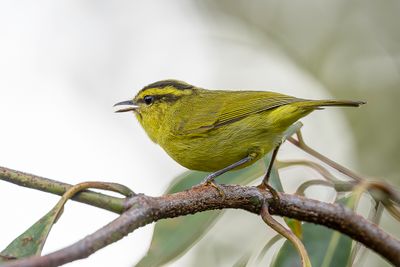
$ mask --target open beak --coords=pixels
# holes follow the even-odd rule
[[[127,100],[129,101],[123,101],[115,104],[114,107],[117,106],[125,105],[126,106],[130,106],[128,107],[114,111],[118,113],[121,112],[135,111],[140,107],[131,100]]]

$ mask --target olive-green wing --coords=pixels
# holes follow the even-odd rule
[[[273,92],[251,91],[204,91],[204,92],[193,97],[190,102],[192,104],[185,109],[190,111],[187,117],[180,123],[178,131],[184,134],[199,134],[240,120],[250,115],[265,111],[287,104],[304,100],[289,96]]]

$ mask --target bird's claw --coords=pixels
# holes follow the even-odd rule
[[[206,180],[208,181],[204,181],[199,185],[207,186],[211,186],[215,188],[218,192],[221,197],[224,198],[226,197],[224,196],[226,196],[224,191],[220,185],[211,180]]]
[[[277,201],[279,201],[279,195],[277,191],[270,185],[268,183],[264,183],[262,182],[261,184],[256,187],[263,190],[268,190],[272,195],[274,200]]]
[[[208,182],[207,185],[209,185],[213,187],[218,191],[220,196],[223,198],[225,198],[225,196],[226,196],[224,191],[220,185],[216,183],[215,183],[212,181]]]

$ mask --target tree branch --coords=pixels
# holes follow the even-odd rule
[[[273,198],[268,192],[254,187],[247,187],[232,185],[221,185],[226,197],[222,197],[214,188],[207,186],[198,186],[182,192],[159,197],[151,197],[143,195],[136,195],[128,200],[129,208],[115,220],[83,239],[65,248],[41,257],[37,256],[10,262],[4,266],[56,266],[87,257],[102,248],[120,239],[136,229],[147,224],[161,219],[177,217],[213,209],[224,209],[228,208],[243,209],[256,214],[260,214],[262,204],[267,201],[270,214],[288,217],[323,225],[341,232],[362,243],[367,247],[375,251],[396,266],[400,266],[400,241],[386,233],[377,226],[345,207],[337,204],[331,204],[288,194],[280,193],[278,200]]]
[[[0,179],[17,185],[34,189],[62,196],[66,191],[72,187],[72,185],[65,183],[34,175],[18,171],[3,167],[0,167]],[[108,210],[119,214],[124,211],[124,206],[125,198],[120,198],[114,197],[99,193],[87,190],[79,193],[75,195],[72,199],[73,200],[100,208]]]

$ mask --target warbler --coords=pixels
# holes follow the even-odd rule
[[[339,100],[311,100],[294,97],[274,92],[260,91],[247,91],[209,90],[194,86],[179,80],[163,80],[148,85],[141,89],[133,99],[115,104],[115,106],[124,105],[128,106],[115,112],[133,112],[152,141],[158,144],[177,162],[188,169],[201,171],[212,172],[203,182],[214,185],[214,178],[230,170],[243,168],[252,164],[269,152],[274,150],[273,157],[263,182],[268,180],[272,165],[282,139],[284,131],[295,122],[315,110],[330,106],[350,106],[357,107],[365,102],[361,101]]]

